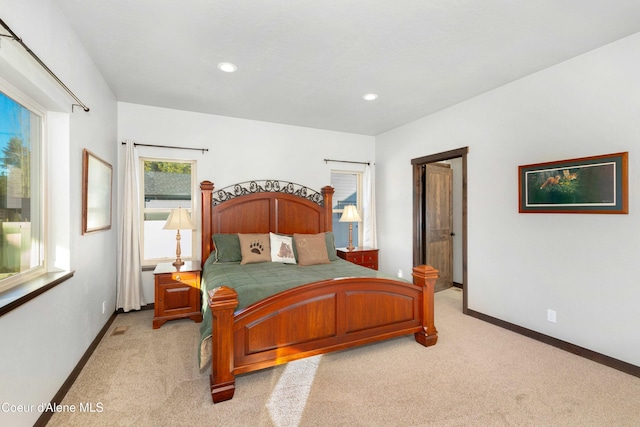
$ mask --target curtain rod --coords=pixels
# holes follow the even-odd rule
[[[340,160],[328,159],[324,159],[325,163],[330,162],[348,163],[355,164],[361,164],[370,165],[370,162],[349,161]]]
[[[60,86],[78,103],[76,104],[72,104],[72,113],[74,106],[81,106],[86,113],[90,111],[89,107],[84,104],[48,67],[22,40],[21,38],[17,36],[5,22],[0,18],[0,23],[11,35],[0,34],[0,36],[5,37],[12,39],[16,41],[28,52]]]
[[[150,147],[163,148],[178,149],[187,150],[202,151],[203,155],[205,151],[207,152],[210,150],[207,148],[198,148],[182,147],[174,146],[158,145],[148,144],[134,143],[134,146],[141,146]],[[121,145],[126,145],[127,143],[122,141]]]

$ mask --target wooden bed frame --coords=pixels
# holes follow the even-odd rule
[[[435,345],[438,333],[434,324],[434,286],[439,272],[426,264],[413,268],[413,284],[389,279],[356,277],[326,280],[305,285],[271,296],[237,312],[238,299],[236,291],[225,286],[210,290],[207,296],[212,318],[212,369],[210,379],[211,396],[215,403],[231,399],[235,391],[235,375],[270,367],[294,360],[408,334],[414,334],[416,341],[425,346]],[[212,200],[214,184],[204,180],[201,184],[202,212],[202,261],[206,260],[213,248],[212,235],[216,233],[318,233],[332,230],[332,202],[333,188],[328,186],[322,189],[320,205],[307,198],[306,188],[300,194],[305,197],[278,190],[252,193],[237,197],[231,193],[220,191],[222,202],[218,198],[214,207]]]

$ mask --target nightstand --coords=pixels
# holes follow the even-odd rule
[[[157,329],[169,320],[190,318],[196,322],[202,322],[202,316],[200,303],[201,299],[200,282],[201,265],[200,261],[186,261],[179,271],[170,263],[161,263],[157,265],[153,273],[155,277],[155,292],[153,329]]]
[[[367,247],[359,247],[349,252],[346,248],[337,248],[337,256],[345,260],[371,269],[378,270],[378,249],[375,249]]]

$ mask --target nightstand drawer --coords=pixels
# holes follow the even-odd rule
[[[362,253],[358,252],[346,252],[344,258],[346,260],[353,263],[360,264],[363,262],[363,257]]]
[[[200,284],[200,272],[176,272],[169,274],[161,274],[157,276],[158,284],[162,285],[175,283],[179,284],[180,283],[199,288]]]
[[[376,252],[370,251],[367,252],[362,254],[362,262],[361,260],[362,265],[367,264],[376,264],[377,266],[378,260],[378,254],[376,250]]]

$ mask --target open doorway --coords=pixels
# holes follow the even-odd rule
[[[468,280],[467,269],[467,162],[468,146],[463,148],[412,159],[413,175],[413,265],[428,264],[442,271],[441,280],[436,285],[436,290],[453,285],[463,287],[463,313],[467,313]],[[447,212],[447,204],[451,204]]]

